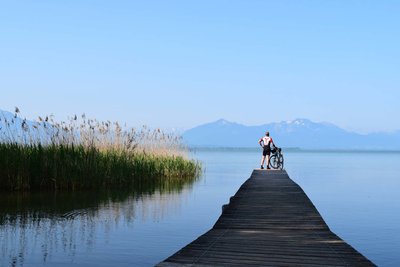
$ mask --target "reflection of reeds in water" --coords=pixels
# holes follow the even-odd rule
[[[96,192],[88,193],[40,193],[8,194],[8,196],[0,196],[1,201],[7,210],[0,209],[0,213],[7,214],[0,222],[0,266],[22,266],[26,263],[36,262],[40,265],[57,260],[61,262],[69,262],[75,260],[75,255],[87,251],[93,251],[101,238],[107,242],[112,239],[112,235],[120,228],[130,227],[130,234],[134,234],[134,225],[148,221],[158,221],[172,213],[179,211],[182,201],[187,195],[189,188],[182,189],[173,187],[166,192],[156,191],[140,193],[125,191]]]
[[[186,151],[179,136],[172,134],[168,134],[159,129],[151,130],[144,126],[139,130],[123,127],[117,122],[105,122],[89,119],[84,115],[71,117],[68,122],[56,122],[52,116],[40,117],[33,123],[19,117],[19,111],[17,107],[13,118],[0,117],[0,123],[2,127],[0,141],[0,189],[11,190],[56,189],[69,190],[133,186],[141,187],[148,183],[162,184],[166,181],[173,181],[191,179],[199,174],[200,168],[199,163],[190,160],[185,157]]]

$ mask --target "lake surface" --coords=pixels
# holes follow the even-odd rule
[[[60,194],[28,194],[15,196],[3,193],[0,197],[0,266],[153,266],[178,250],[211,228],[221,213],[221,208],[251,174],[252,170],[259,167],[260,151],[256,149],[204,149],[193,152],[192,156],[202,161],[206,172],[198,180],[192,184],[142,192],[122,191],[116,192]],[[400,152],[328,152],[284,151],[286,169],[290,177],[303,188],[332,230],[379,266],[400,266]]]

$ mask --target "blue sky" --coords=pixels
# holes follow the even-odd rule
[[[400,130],[400,15],[400,1],[325,1],[319,0],[297,1],[235,1],[231,0],[193,1],[95,1],[68,0],[62,1],[12,1],[0,3],[0,109],[11,110],[17,105],[28,118],[52,113],[62,120],[69,115],[84,113],[96,118],[118,120],[132,126],[145,124],[155,127],[176,127],[183,129],[221,118],[250,125],[300,118],[331,122],[346,129],[363,132]]]

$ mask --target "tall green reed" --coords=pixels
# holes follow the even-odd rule
[[[19,117],[19,110],[17,107],[13,118],[0,117],[2,129],[0,139],[0,190],[13,190],[22,191],[46,189],[55,190],[75,190],[132,186],[139,187],[169,182],[189,181],[197,178],[201,170],[200,164],[186,157],[187,150],[178,135],[167,133],[159,129],[152,130],[145,126],[140,129],[122,127],[118,122],[102,121],[88,119],[85,115],[72,117],[66,122],[56,122],[53,116],[40,117],[33,123]]]

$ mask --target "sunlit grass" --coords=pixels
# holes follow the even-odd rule
[[[100,122],[96,120],[87,119],[85,115],[72,117],[69,122],[55,122],[53,117],[39,117],[38,121],[33,124],[17,117],[20,110],[16,109],[15,116],[10,120],[3,116],[1,122],[3,127],[0,145],[0,189],[23,191],[44,189],[59,190],[73,190],[120,187],[132,186],[141,187],[151,184],[163,184],[167,181],[176,182],[180,181],[193,180],[199,175],[201,167],[198,162],[189,159],[185,156],[187,152],[179,136],[165,133],[159,129],[151,130],[144,126],[138,131],[132,128],[126,130],[116,122]]]

